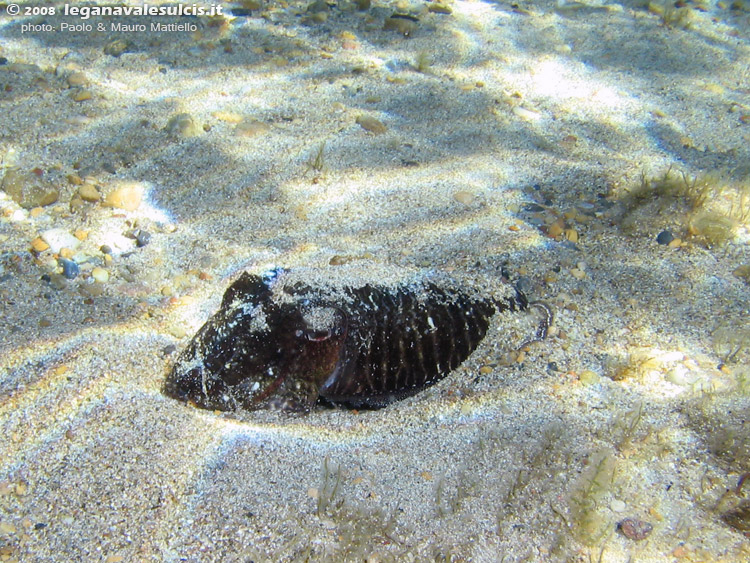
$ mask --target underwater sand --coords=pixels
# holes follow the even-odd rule
[[[750,471],[748,285],[736,268],[750,263],[747,226],[738,220],[729,241],[712,245],[691,234],[684,197],[634,199],[627,191],[672,166],[689,177],[717,169],[738,186],[748,173],[750,126],[748,13],[743,6],[688,5],[689,27],[663,25],[663,17],[638,2],[577,4],[455,1],[449,15],[428,10],[431,3],[374,3],[366,13],[345,2],[329,8],[271,2],[248,18],[90,18],[91,31],[60,32],[60,23],[81,23],[71,16],[0,17],[0,157],[5,177],[16,167],[26,184],[56,189],[57,203],[28,210],[0,191],[0,561],[742,561],[750,559],[742,475]],[[509,353],[536,321],[533,314],[498,319],[476,352],[454,373],[427,391],[381,410],[356,412],[320,407],[304,418],[276,412],[214,414],[165,397],[161,385],[176,354],[217,307],[225,288],[242,271],[262,272],[271,266],[318,268],[319,279],[350,274],[358,281],[415,267],[473,277],[495,292],[508,278],[555,310],[554,330],[520,356]],[[113,207],[79,198],[80,183],[123,196]],[[419,16],[408,37],[382,27],[396,11]],[[78,236],[75,250],[43,249],[52,228]],[[650,523],[652,533],[639,541],[616,530],[626,517]],[[196,31],[150,31],[150,22],[195,24]],[[59,253],[81,270],[73,280],[60,275]],[[704,205],[728,213],[733,200],[724,192]],[[111,23],[147,25],[147,31],[111,31]],[[21,32],[23,24],[54,25],[58,31]],[[681,239],[669,246],[655,242],[664,229]]]

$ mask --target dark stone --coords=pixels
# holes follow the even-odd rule
[[[658,244],[663,245],[667,245],[671,243],[675,238],[672,232],[668,230],[664,230],[658,234],[656,239]]]
[[[632,518],[627,518],[617,523],[617,528],[626,538],[636,541],[641,541],[648,537],[653,530],[653,526],[648,522]]]
[[[63,276],[67,279],[75,279],[80,272],[79,266],[73,261],[68,259],[60,258],[58,261],[63,269]]]
[[[144,247],[150,242],[151,238],[151,234],[146,231],[141,229],[137,229],[134,233],[137,247]]]
[[[545,208],[535,203],[525,203],[523,206],[523,210],[529,212],[536,213],[541,212],[545,210]]]

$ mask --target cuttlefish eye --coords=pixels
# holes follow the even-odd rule
[[[321,342],[329,339],[340,330],[342,323],[342,313],[338,309],[331,307],[313,307],[303,312],[302,318],[303,322],[303,327],[295,331],[295,335],[300,338],[305,338],[310,341],[317,342]]]
[[[331,330],[326,330],[324,331],[306,331],[305,335],[308,340],[316,342],[324,341],[330,338],[333,334]]]

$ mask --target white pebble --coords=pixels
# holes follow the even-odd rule
[[[61,228],[54,228],[41,233],[40,236],[49,246],[52,253],[59,253],[62,248],[67,248],[72,250],[78,247],[81,241],[74,236],[65,229]]]
[[[541,119],[542,115],[536,111],[530,110],[521,106],[515,106],[512,111],[517,116],[524,120],[529,121],[537,121]]]

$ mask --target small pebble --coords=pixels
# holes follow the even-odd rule
[[[91,91],[86,89],[79,89],[72,93],[71,97],[74,101],[79,102],[86,101],[92,99],[93,95]]]
[[[181,113],[176,115],[175,115],[169,119],[164,129],[166,133],[174,137],[194,137],[201,133],[202,130],[191,116],[187,113]]]
[[[734,269],[732,273],[734,276],[746,282],[746,283],[750,283],[750,264],[743,264]]]
[[[126,183],[109,194],[105,201],[107,205],[129,211],[134,211],[140,206],[143,195],[143,187],[134,182],[132,183]]]
[[[68,75],[67,80],[69,87],[79,87],[84,86],[88,83],[88,79],[84,73],[79,71],[75,71]]]
[[[330,8],[325,0],[315,0],[309,4],[306,11],[309,13],[313,13],[328,12]]]
[[[578,140],[576,136],[572,135],[566,135],[560,142],[561,146],[565,149],[569,150],[574,149],[576,145]]]
[[[452,14],[452,9],[448,6],[444,4],[437,2],[433,2],[428,5],[429,12],[441,14],[445,14],[447,15]]]
[[[97,283],[87,283],[80,286],[79,289],[80,293],[87,298],[85,302],[87,304],[93,303],[93,298],[101,296],[104,292],[104,288],[103,284]]]
[[[243,121],[243,116],[239,113],[227,111],[216,111],[211,114],[211,116],[221,121],[232,124],[237,124]]]
[[[101,196],[97,188],[93,184],[87,183],[83,183],[78,190],[78,195],[85,201],[93,203],[100,201]]]
[[[80,272],[79,267],[74,261],[62,258],[58,260],[63,270],[63,276],[67,279],[75,279]]]
[[[187,332],[185,327],[183,326],[171,326],[169,331],[171,335],[175,337],[180,339],[185,337],[187,336]]]
[[[619,499],[614,499],[610,504],[610,506],[613,511],[618,513],[623,512],[626,510],[627,506],[625,502]]]
[[[329,261],[329,265],[336,266],[343,265],[348,263],[352,261],[352,257],[343,255],[334,255]]]
[[[235,135],[243,137],[254,137],[269,132],[270,128],[267,124],[255,119],[245,118],[235,126]]]
[[[475,198],[474,194],[468,191],[459,191],[453,194],[453,199],[456,201],[465,205],[469,205],[473,202]]]
[[[109,274],[107,270],[100,267],[96,267],[91,270],[91,275],[96,282],[102,283],[106,283],[109,279]]]
[[[116,57],[120,56],[127,51],[130,45],[129,42],[122,39],[116,39],[107,44],[104,48],[104,53],[111,56]]]
[[[383,28],[385,30],[396,31],[407,37],[413,34],[417,30],[418,24],[418,18],[411,16],[407,16],[400,14],[395,14],[386,19]]]
[[[658,244],[663,245],[669,245],[675,238],[671,231],[665,230],[658,234],[656,239]]]
[[[556,238],[561,235],[564,231],[564,225],[561,220],[557,220],[550,225],[547,230],[547,233],[550,238]]]
[[[579,381],[580,381],[582,385],[587,386],[593,385],[599,382],[600,376],[595,372],[591,370],[585,370],[580,373],[579,377]]]
[[[387,127],[383,123],[377,119],[373,117],[365,115],[361,115],[356,118],[356,123],[361,126],[365,130],[377,135],[385,133],[387,131]]]
[[[32,248],[35,252],[42,252],[50,248],[49,244],[48,244],[40,237],[38,237],[33,240],[31,244]]]
[[[54,203],[58,200],[59,194],[59,190],[54,186],[46,184],[42,178],[37,174],[33,172],[26,172],[22,171],[17,168],[8,168],[5,172],[0,187],[9,196],[19,205],[25,209],[29,209],[46,206]]]
[[[653,527],[650,523],[632,518],[627,518],[617,523],[617,529],[626,537],[635,541],[640,541],[649,536],[653,529]]]

